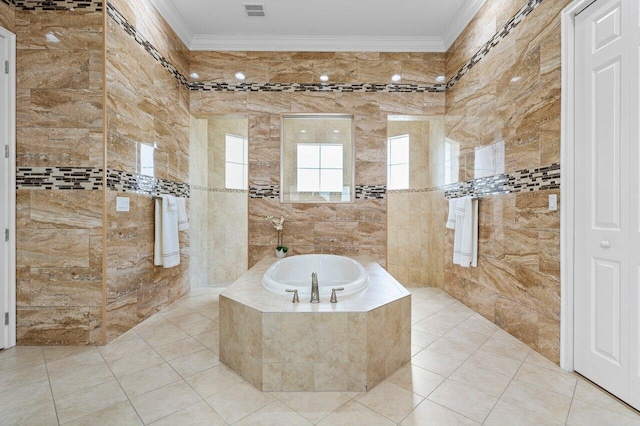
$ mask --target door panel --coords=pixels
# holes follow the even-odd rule
[[[576,17],[576,138],[575,161],[576,166],[575,217],[575,335],[574,369],[623,399],[629,400],[630,269],[629,236],[630,232],[629,167],[630,150],[628,81],[630,77],[629,54],[628,4],[633,0],[599,0]]]
[[[5,242],[4,231],[9,225],[9,190],[8,185],[9,177],[8,173],[9,169],[8,159],[4,157],[4,145],[9,144],[8,99],[8,92],[9,77],[2,71],[0,74],[0,126],[1,130],[0,139],[0,148],[2,148],[0,156],[0,266],[0,349],[8,346],[8,328],[4,324],[4,313],[8,312],[9,294],[9,261],[8,242]],[[0,62],[2,65],[7,58],[8,48],[8,40],[4,37],[0,36]]]

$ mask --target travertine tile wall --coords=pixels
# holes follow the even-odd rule
[[[530,169],[560,162],[560,13],[570,0],[543,2],[446,93],[446,137],[460,144],[459,177],[461,181],[488,174],[487,169],[495,168],[496,173]],[[480,215],[479,267],[467,269],[451,265],[453,231],[447,231],[444,289],[555,362],[559,360],[560,289],[559,276],[559,212],[549,212],[547,208],[548,195],[559,191],[547,191],[490,196],[482,198],[479,205]],[[523,0],[495,0],[488,2],[451,47],[447,55],[447,76],[451,76],[523,6]]]
[[[6,29],[13,32],[15,25],[15,13],[14,9],[5,3],[0,3],[0,25]]]
[[[189,92],[183,85],[112,19],[107,19],[106,35],[107,115],[107,169],[146,175],[148,171],[141,169],[141,149],[145,146],[154,150],[154,177],[174,182],[189,183],[189,141],[190,133]],[[123,194],[107,189],[105,202],[107,210],[106,294],[107,300],[106,314],[107,340],[111,340],[168,304],[189,290],[189,231],[180,232],[181,265],[168,269],[153,266],[154,216],[153,196],[145,194],[126,194],[131,200],[131,212],[115,212],[116,197]],[[136,29],[179,69],[186,70],[187,49],[148,1],[133,2],[121,0],[110,2]]]
[[[17,37],[17,167],[53,166],[92,167],[101,168],[103,163],[103,57],[104,51],[102,13],[73,11],[31,12],[15,10],[15,30]],[[103,193],[99,190],[77,190],[69,191],[34,189],[17,190],[17,339],[19,344],[94,344],[102,342],[102,311]]]
[[[280,185],[280,128],[281,114],[298,113],[342,113],[355,115],[356,185],[386,185],[386,123],[388,114],[421,114],[436,115],[444,113],[444,93],[328,93],[208,92],[191,92],[191,113],[195,115],[220,114],[247,114],[249,121],[249,185]],[[233,81],[236,70],[244,72],[248,82],[316,82],[319,73],[327,73],[334,82],[388,83],[393,72],[403,72],[403,82],[435,83],[435,77],[444,73],[444,54],[319,52],[191,52],[191,72],[199,73],[201,81]],[[249,268],[276,247],[276,231],[263,217],[268,215],[285,217],[284,242],[294,254],[309,253],[329,253],[370,256],[382,265],[386,265],[387,221],[387,203],[386,199],[362,200],[345,204],[283,204],[272,198],[249,198]]]

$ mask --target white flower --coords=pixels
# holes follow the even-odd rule
[[[282,216],[278,219],[276,219],[272,216],[267,216],[266,215],[265,220],[271,221],[277,231],[282,231],[283,229],[284,219]]]

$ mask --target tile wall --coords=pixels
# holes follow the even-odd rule
[[[459,147],[457,178],[461,181],[505,173],[509,175],[524,169],[548,168],[553,179],[559,176],[560,138],[560,13],[570,0],[548,1],[495,0],[488,1],[448,51],[446,64],[447,76],[451,78],[489,40],[515,15],[517,24],[510,32],[446,92],[446,138]],[[534,192],[518,192],[541,189],[539,184],[526,188],[516,188],[516,193],[484,196],[479,203],[480,225],[478,267],[467,269],[452,265],[453,231],[446,231],[444,289],[553,361],[559,361],[560,281],[559,237],[560,233],[559,211],[551,212],[547,210],[548,194],[559,194],[558,184],[551,182],[549,190]],[[529,15],[520,21],[523,12]]]
[[[154,57],[150,55],[140,37],[144,38],[179,69],[184,70],[188,59],[185,47],[149,2],[112,1],[109,5],[106,32],[106,98],[107,128],[106,149],[108,170],[127,173],[138,181],[149,175],[167,185],[169,193],[188,197],[188,193],[179,193],[178,188],[189,183],[189,145],[190,123],[188,90]],[[154,191],[136,191],[126,194],[131,200],[131,212],[115,212],[116,197],[125,195],[110,188],[106,192],[106,306],[107,340],[110,341],[185,293],[189,290],[190,232],[180,231],[181,265],[168,269],[153,266],[154,220]],[[136,30],[139,38],[134,38],[114,17],[119,11]],[[148,168],[151,161],[153,169]]]
[[[196,115],[246,114],[249,120],[249,182],[252,194],[249,200],[249,268],[276,247],[276,231],[263,217],[269,215],[285,217],[284,242],[294,254],[309,253],[328,253],[369,256],[385,266],[387,254],[387,201],[384,194],[386,182],[386,123],[388,114],[440,115],[444,113],[444,92],[374,93],[346,93],[330,89],[325,92],[206,91],[197,89],[191,92],[191,114]],[[356,154],[355,185],[378,186],[383,189],[379,198],[358,199],[355,203],[337,204],[282,204],[278,199],[280,180],[280,130],[281,113],[335,113],[354,114]],[[436,76],[444,73],[444,54],[319,52],[191,52],[191,72],[197,72],[201,81],[233,81],[235,72],[245,72],[247,82],[270,83],[315,83],[320,73],[329,73],[331,81],[351,83],[387,83],[394,72],[407,73],[404,82],[434,84]],[[261,189],[271,191],[269,195],[260,195]]]
[[[87,179],[89,186],[78,185],[72,190],[61,191],[61,180],[54,185],[21,185],[17,191],[17,339],[20,345],[43,344],[96,344],[102,341],[103,272],[102,265],[104,216],[102,186],[90,183],[101,181],[103,162],[103,25],[101,12],[67,11],[44,12],[15,9],[15,30],[17,37],[17,167],[26,174],[41,170],[60,175],[75,173],[78,180]]]

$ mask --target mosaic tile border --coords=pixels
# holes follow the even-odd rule
[[[2,0],[2,2],[20,10],[27,11],[50,11],[71,10],[94,11],[103,11],[103,1],[89,0]]]
[[[283,92],[287,93],[310,92],[358,93],[433,93],[444,92],[447,87],[443,84],[337,84],[315,83],[226,83],[204,82],[188,82],[187,87],[192,91],[235,92]]]
[[[542,0],[529,0],[516,14],[493,35],[471,58],[466,64],[462,66],[454,76],[453,75],[447,83],[445,91],[450,89],[479,62],[502,40],[518,25],[534,10],[544,1]]]
[[[380,199],[385,199],[387,191],[386,189],[386,185],[355,185],[355,200]],[[280,196],[280,187],[277,185],[256,185],[250,186],[249,193],[251,199],[278,199]]]
[[[179,72],[177,68],[172,65],[145,37],[140,34],[134,26],[129,23],[126,19],[114,6],[107,2],[107,15],[140,45],[162,66],[166,69],[182,84],[188,87],[188,80]]]
[[[195,185],[190,185],[190,188],[193,192],[193,190],[210,192],[217,193],[239,193],[248,194],[249,190],[232,189],[201,186]]]
[[[467,196],[483,197],[484,196],[510,193],[529,192],[556,189],[560,189],[560,163],[553,163],[555,164],[534,169],[528,169],[456,183],[444,186],[445,195],[446,199]]]
[[[100,190],[103,186],[103,169],[90,167],[18,167],[16,171],[16,190],[24,189],[61,190]]]
[[[144,175],[129,173],[122,171],[109,169],[107,172],[107,187],[111,190],[121,192],[143,194],[155,196],[162,195],[172,195],[176,197],[186,198],[190,198],[190,188],[189,184],[166,180]]]

